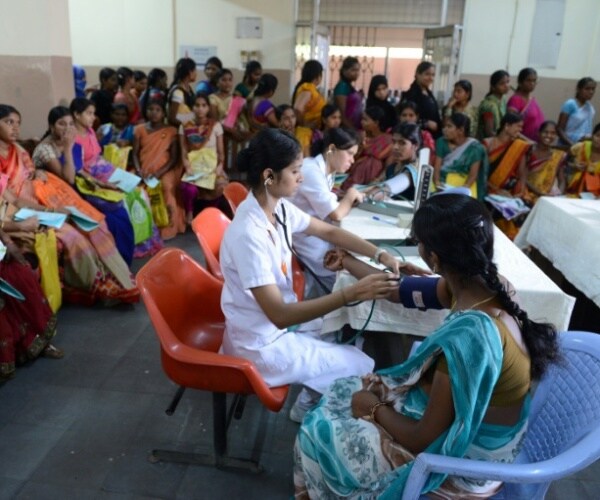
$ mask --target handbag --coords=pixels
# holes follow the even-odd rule
[[[35,242],[34,246],[36,255],[38,259],[41,276],[41,287],[52,311],[56,313],[61,306],[62,302],[62,293],[59,276],[58,265],[58,257],[56,235],[54,229],[49,229],[44,232],[39,232],[35,234]]]
[[[152,235],[152,214],[148,206],[139,190],[135,189],[126,195],[125,200],[125,205],[128,212],[131,223],[133,227],[134,235],[134,242],[136,245],[149,239]]]
[[[118,168],[126,170],[130,153],[132,146],[120,147],[115,144],[109,144],[104,147],[103,152],[103,156],[105,160],[106,160],[114,166]]]
[[[163,192],[161,183],[154,187],[155,188],[146,187],[146,191],[149,197],[152,217],[157,227],[161,228],[169,226],[169,216],[166,204],[165,204]]]

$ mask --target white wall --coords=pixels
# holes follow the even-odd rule
[[[68,20],[68,0],[54,0],[50,1],[30,0],[0,0],[0,55],[21,56],[71,56],[70,35]]]
[[[511,75],[516,75],[519,70],[529,65],[528,61],[531,33],[536,4],[535,0],[467,0],[465,7],[464,33],[461,74],[489,74],[498,69],[507,69]],[[556,69],[538,69],[541,77],[576,79],[585,76],[600,78],[600,2],[596,0],[566,0],[562,41]]]
[[[293,0],[224,0],[216,1],[176,0],[177,45],[217,46],[217,55],[226,67],[240,67],[240,50],[261,51],[263,68],[280,69],[292,70],[294,65],[295,29],[295,9]],[[262,17],[263,35],[261,39],[236,39],[236,17]]]
[[[72,55],[74,64],[86,66],[108,66],[112,67],[129,66],[170,67],[174,66],[173,8],[173,0],[68,0],[71,33]]]

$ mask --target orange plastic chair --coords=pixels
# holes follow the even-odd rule
[[[219,258],[219,252],[222,239],[225,231],[231,222],[229,218],[218,209],[213,207],[208,207],[201,211],[192,221],[192,229],[196,236],[205,258],[207,270],[214,276],[223,281]]]
[[[229,203],[233,214],[235,214],[235,212],[240,203],[247,197],[249,190],[241,183],[233,181],[227,184],[223,190],[223,194]]]
[[[261,422],[259,428],[260,442],[256,443],[252,459],[233,458],[227,455],[227,430],[232,416],[240,417],[245,395],[255,394],[263,405],[271,411],[278,412],[284,404],[288,393],[289,386],[269,388],[253,363],[248,360],[219,353],[224,329],[224,317],[220,307],[222,282],[212,276],[186,253],[176,247],[160,250],[137,274],[137,282],[145,305],[160,342],[162,367],[167,376],[180,386],[166,413],[173,413],[186,387],[213,392],[214,456],[163,450],[152,450],[150,461],[173,461],[183,463],[214,466],[218,468],[257,472],[262,470],[258,462],[267,422]],[[228,413],[226,397],[227,393],[236,394]]]
[[[304,273],[297,258],[292,254],[292,276],[293,288],[299,302],[304,299],[305,279]]]

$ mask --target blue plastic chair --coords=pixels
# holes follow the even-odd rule
[[[570,475],[587,467],[600,457],[600,334],[585,332],[567,332],[560,335],[560,343],[565,363],[553,365],[540,382],[532,400],[528,430],[520,453],[513,464],[480,461],[423,453],[417,456],[404,490],[402,500],[417,500],[430,473],[441,473],[471,478],[504,481],[504,486],[494,499],[543,499],[551,482]]]

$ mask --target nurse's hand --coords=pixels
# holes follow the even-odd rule
[[[379,273],[366,276],[356,283],[345,289],[345,295],[351,302],[378,299],[384,299],[390,297],[393,292],[397,290],[399,275],[388,273]]]
[[[399,271],[404,275],[428,276],[434,274],[430,271],[422,268],[412,263],[408,262],[400,262],[400,266]]]
[[[380,254],[379,263],[383,265],[394,273],[399,275],[400,273],[401,262],[389,253],[388,252],[384,252]]]

